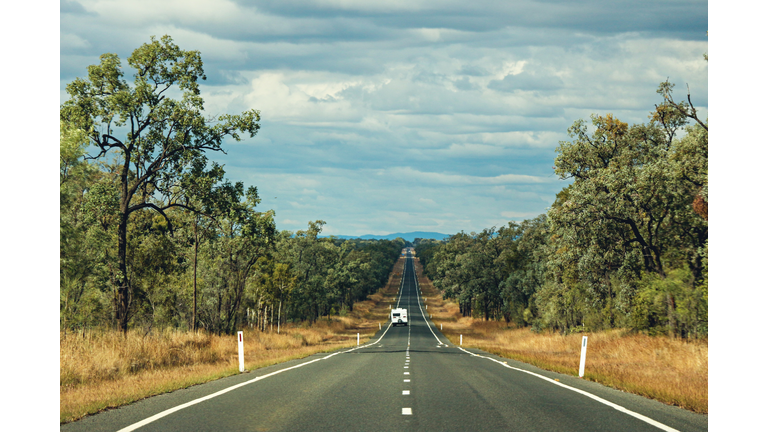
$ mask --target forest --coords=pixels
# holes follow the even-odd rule
[[[279,231],[272,210],[260,210],[258,188],[227,180],[223,166],[209,159],[210,154],[225,151],[223,143],[257,135],[260,128],[260,111],[206,117],[198,83],[206,79],[199,51],[182,51],[167,35],[138,47],[126,61],[134,72],[132,82],[126,81],[121,60],[114,54],[105,54],[86,73],[66,86],[69,99],[60,106],[60,326],[63,331],[96,327],[127,329],[173,328],[231,334],[246,325],[260,329],[348,313],[355,304],[384,285],[406,241],[344,240],[320,237],[325,221],[309,221],[306,231]],[[421,240],[414,245],[427,275],[446,298],[458,303],[463,315],[568,333],[616,328],[691,338],[707,338],[708,329],[708,198],[708,119],[701,120],[691,100],[675,101],[672,82],[660,83],[658,101],[645,124],[630,125],[609,114],[592,116],[591,121],[578,120],[567,130],[572,140],[559,142],[553,167],[558,178],[570,181],[544,215],[472,233],[461,232],[444,241]]]
[[[345,315],[358,302],[384,285],[406,241],[343,240],[320,237],[325,221],[310,221],[306,230],[278,231],[273,210],[260,210],[258,188],[226,180],[224,167],[208,159],[212,152],[224,152],[223,142],[257,135],[261,113],[254,109],[237,115],[224,114],[216,118],[206,117],[198,83],[206,79],[199,51],[182,51],[168,35],[140,46],[126,61],[135,72],[131,84],[125,79],[121,60],[115,54],[103,54],[98,65],[89,66],[86,78],[77,78],[66,86],[69,99],[60,106],[60,326],[62,331],[90,328],[137,329],[169,328],[231,334],[246,325],[263,330],[288,322],[315,321],[324,316]]]
[[[547,329],[566,333],[622,328],[653,335],[659,334],[688,338],[706,338],[708,333],[708,120],[701,120],[688,94],[687,101],[674,101],[672,83],[662,82],[657,90],[661,100],[649,114],[649,123],[630,125],[611,115],[592,115],[591,124],[579,119],[568,130],[571,141],[560,142],[556,154],[554,170],[560,179],[573,181],[560,192],[547,212],[535,218],[469,233],[460,232],[443,242],[419,241],[415,248],[428,276],[445,295],[459,304],[463,315],[532,327],[533,332]]]

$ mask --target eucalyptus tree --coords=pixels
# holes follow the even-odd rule
[[[549,258],[549,232],[546,215],[542,215],[530,220],[525,220],[519,224],[511,222],[500,230],[513,239],[503,250],[500,260],[505,266],[505,280],[501,283],[504,306],[504,317],[508,322],[514,320],[516,324],[521,325],[531,323],[535,316],[536,310],[534,300],[534,296],[544,284],[547,274],[547,262]]]
[[[116,54],[103,54],[98,65],[89,66],[87,79],[78,78],[67,85],[68,100],[61,106],[60,113],[62,119],[85,131],[91,144],[98,150],[93,159],[112,157],[117,159],[116,186],[119,196],[116,228],[118,267],[115,278],[118,285],[116,318],[122,331],[127,331],[132,303],[133,286],[128,275],[127,251],[129,218],[134,212],[150,210],[157,212],[168,221],[167,210],[176,207],[199,211],[190,200],[184,200],[187,192],[181,185],[181,180],[194,164],[205,166],[207,151],[221,151],[224,138],[240,139],[239,133],[246,133],[252,138],[259,129],[259,111],[251,110],[238,115],[223,114],[216,119],[205,118],[203,99],[200,95],[199,81],[206,79],[200,52],[181,50],[167,35],[158,40],[154,37],[133,52],[126,62],[135,70],[132,84],[123,79],[122,63]]]
[[[552,231],[561,247],[551,256],[555,261],[576,263],[581,278],[593,292],[609,299],[613,296],[611,275],[615,274],[626,280],[639,278],[641,270],[665,277],[669,267],[679,264],[674,257],[682,251],[685,255],[684,265],[688,265],[698,280],[702,269],[701,251],[707,241],[707,222],[694,211],[693,202],[702,189],[693,181],[683,181],[684,176],[690,179],[706,179],[706,173],[699,172],[706,167],[706,132],[695,135],[696,129],[688,129],[690,138],[677,138],[689,118],[666,102],[656,107],[649,123],[631,126],[611,116],[592,116],[594,131],[590,135],[587,123],[579,119],[568,131],[574,141],[560,143],[554,169],[561,179],[575,179],[562,203],[551,208],[548,213]],[[692,139],[697,147],[698,167],[683,161]],[[674,332],[674,298],[670,292],[667,297],[670,330]]]
[[[296,318],[314,321],[330,308],[325,284],[327,275],[337,256],[336,248],[332,239],[319,237],[325,222],[321,220],[309,222],[307,230],[300,230],[294,233],[286,232],[282,233],[277,252],[280,261],[290,265],[296,280],[295,286],[293,290],[293,307],[290,312]]]
[[[244,316],[243,310],[248,283],[261,267],[267,267],[275,244],[276,231],[273,211],[257,212],[255,208],[259,201],[256,189],[252,187],[246,192],[246,200],[230,209],[228,214],[221,219],[216,239],[209,243],[209,252],[212,258],[214,271],[217,277],[208,283],[213,284],[218,300],[217,310],[220,325],[217,330],[233,334]],[[237,187],[242,188],[242,184],[238,182]]]
[[[472,277],[466,270],[468,257],[466,253],[472,242],[472,236],[463,232],[451,236],[448,240],[434,255],[430,265],[434,265],[434,285],[441,290],[446,298],[457,300],[462,316],[471,316],[474,297],[474,292],[468,288]]]
[[[97,264],[100,260],[100,248],[84,247],[88,242],[89,226],[86,222],[88,216],[84,207],[85,194],[89,187],[98,177],[98,171],[84,159],[88,142],[85,132],[68,122],[60,121],[60,292],[60,320],[63,328],[86,325],[96,317],[95,309],[100,307],[98,291],[94,289],[93,280]]]
[[[470,292],[482,310],[484,319],[489,320],[495,312],[502,310],[501,284],[505,278],[503,260],[501,256],[513,237],[508,229],[497,230],[493,226],[474,235],[465,252],[462,261],[462,270],[466,275]]]

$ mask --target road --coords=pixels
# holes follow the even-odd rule
[[[398,306],[408,308],[410,326],[384,327],[366,344],[356,348],[320,354],[151,398],[61,426],[62,431],[447,431],[707,431],[707,417],[570,376],[542,370],[526,364],[451,344],[428,319],[421,303],[411,258],[407,258]]]

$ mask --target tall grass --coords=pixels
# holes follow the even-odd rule
[[[692,341],[632,333],[619,328],[610,331],[585,333],[588,337],[588,348],[584,378],[622,390],[645,396],[699,413],[708,413],[708,340]],[[515,328],[502,322],[462,317],[458,305],[442,299],[440,293],[423,274],[417,260],[416,267],[420,284],[434,322],[439,326],[443,324],[443,333],[456,345],[463,334],[463,346],[478,348],[501,356],[518,360],[549,370],[578,376],[582,334],[563,335],[549,332],[535,333],[528,328]]]
[[[182,388],[239,373],[236,336],[168,330],[157,331],[147,334],[141,331],[130,331],[124,336],[122,332],[107,330],[87,330],[74,333],[60,333],[60,422],[69,422],[105,409],[116,407],[150,396]],[[251,370],[314,354],[354,346],[360,333],[361,344],[375,334],[379,323],[387,323],[389,304],[399,288],[404,259],[400,258],[386,285],[366,300],[355,304],[352,311],[345,316],[336,316],[320,319],[311,325],[307,323],[289,324],[281,328],[281,332],[263,332],[248,328],[244,329],[244,356],[246,369]]]

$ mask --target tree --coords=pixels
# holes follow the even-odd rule
[[[134,51],[127,62],[135,71],[132,85],[124,80],[120,60],[116,54],[103,54],[99,65],[89,66],[87,79],[78,78],[66,86],[70,98],[60,109],[60,118],[85,131],[90,141],[99,151],[92,159],[115,157],[118,162],[116,186],[119,194],[118,219],[116,228],[118,267],[116,277],[118,286],[116,316],[119,327],[127,332],[132,302],[133,286],[128,274],[127,252],[129,219],[134,212],[151,210],[159,213],[170,224],[166,210],[176,207],[195,212],[200,210],[193,205],[181,183],[193,166],[206,166],[205,151],[223,151],[222,143],[227,136],[239,141],[239,133],[248,133],[252,138],[259,129],[259,111],[251,110],[238,115],[223,115],[214,120],[204,118],[204,100],[200,95],[198,81],[206,79],[199,51],[182,51],[167,34],[158,41],[155,37]],[[180,100],[169,97],[176,92],[180,93]]]
[[[563,268],[577,266],[580,280],[587,283],[587,289],[597,300],[612,302],[615,293],[613,276],[618,275],[620,280],[639,279],[641,270],[665,278],[669,268],[688,265],[695,281],[700,281],[703,273],[702,251],[706,244],[708,233],[706,218],[695,212],[695,196],[701,196],[707,177],[707,124],[698,119],[694,109],[688,104],[674,102],[671,98],[671,85],[663,82],[658,91],[665,99],[651,114],[651,122],[630,127],[612,116],[591,116],[595,131],[590,135],[585,121],[579,120],[568,130],[574,141],[560,143],[556,160],[556,172],[562,179],[573,178],[574,182],[567,190],[565,199],[550,209],[548,215],[558,247],[552,257]],[[675,293],[668,292],[667,303],[670,333],[675,333]],[[681,139],[676,137],[690,118],[698,123],[685,129],[688,133]]]

